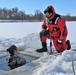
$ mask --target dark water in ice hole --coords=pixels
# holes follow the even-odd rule
[[[5,71],[10,70],[9,66],[7,64],[6,60],[7,56],[0,58],[0,70],[4,70]],[[27,63],[26,64],[32,61],[37,59],[39,57],[29,56],[31,55],[26,55],[20,54],[21,57],[25,58],[25,59]],[[32,65],[31,63],[30,67]]]

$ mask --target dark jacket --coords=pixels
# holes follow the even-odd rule
[[[13,69],[23,65],[26,63],[25,59],[17,55],[14,55],[10,57],[8,64],[8,67],[9,65],[11,69]]]

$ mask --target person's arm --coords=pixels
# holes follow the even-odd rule
[[[47,27],[46,20],[47,19],[45,19],[42,24],[42,29],[41,33],[44,35],[45,35],[49,32]]]
[[[45,18],[42,24],[42,29],[46,29],[45,30],[47,29],[46,20]]]
[[[67,32],[66,22],[64,18],[60,18],[58,21],[58,25],[61,32],[59,40],[62,41],[65,36],[67,35],[68,31]]]
[[[12,66],[16,64],[16,58],[10,58],[8,64],[10,66]]]
[[[12,57],[9,59],[8,66],[12,69],[13,69],[17,67],[16,62],[16,58]]]
[[[20,65],[20,66],[25,64],[26,62],[27,61],[23,58],[19,56],[17,58],[17,64]]]
[[[10,57],[9,55],[6,59],[7,63],[9,63]]]

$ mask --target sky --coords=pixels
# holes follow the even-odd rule
[[[75,16],[76,14],[76,7],[75,9],[76,5],[76,0],[0,0],[0,6],[1,8],[5,8],[9,9],[17,7],[19,8],[19,10],[25,11],[26,14],[34,14],[37,9],[41,11],[43,14],[43,12],[48,5],[50,5],[54,6],[55,9],[58,14],[64,15],[69,14]]]

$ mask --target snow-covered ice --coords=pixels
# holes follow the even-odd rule
[[[23,28],[25,24],[25,27],[29,27],[27,28],[30,30],[32,31],[29,31],[29,32],[26,30],[24,31],[28,33],[28,34],[32,34],[31,35],[23,36],[23,40],[24,38],[28,39],[23,41],[26,41],[24,42],[25,46],[27,43],[26,50],[21,52],[23,54],[28,54],[34,56],[39,56],[41,57],[37,59],[32,61],[25,65],[20,67],[13,70],[6,71],[2,70],[0,70],[0,75],[14,75],[12,74],[17,75],[74,75],[73,72],[72,61],[74,61],[73,66],[74,64],[75,73],[76,71],[76,51],[73,51],[73,49],[76,50],[76,40],[75,35],[76,25],[75,27],[76,23],[76,22],[67,22],[67,26],[69,31],[69,35],[68,35],[67,39],[70,39],[71,40],[72,48],[71,50],[67,50],[62,53],[62,56],[61,54],[57,55],[58,54],[54,55],[56,54],[50,55],[48,55],[47,52],[46,52],[42,54],[37,53],[35,50],[35,44],[37,48],[42,46],[38,46],[40,45],[38,33],[41,29],[40,30],[40,26],[41,22],[37,23],[39,22],[35,23],[37,22],[32,23],[33,22],[29,23],[19,23],[19,26],[18,25],[18,22],[17,24],[18,28],[19,27],[21,27],[20,25],[22,25]],[[34,27],[32,30],[30,29],[33,27],[31,26],[29,25],[33,25],[34,23],[34,25],[33,28],[35,25],[36,29],[34,30]],[[1,52],[0,56],[6,55],[2,53]],[[36,33],[34,32],[36,31],[37,34],[33,34],[31,33]],[[8,23],[3,24],[5,25],[5,24],[7,25]],[[16,23],[14,23],[15,24],[16,26]],[[26,33],[24,34],[26,35]],[[11,29],[11,26],[10,27]]]

